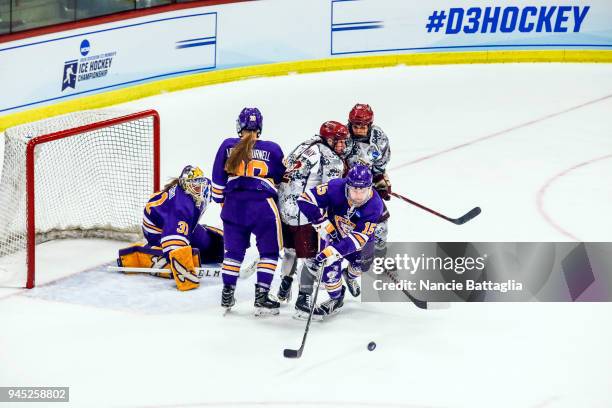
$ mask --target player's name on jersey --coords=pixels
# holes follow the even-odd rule
[[[256,159],[270,162],[270,152],[265,150],[253,149],[252,152],[252,159]],[[228,157],[233,149],[233,147],[227,149],[227,153]]]
[[[471,280],[459,281],[453,280],[449,282],[440,282],[422,279],[417,281],[407,280],[400,280],[396,282],[384,282],[381,280],[373,280],[373,288],[377,291],[417,291],[415,290],[438,292],[452,291],[452,292],[465,290],[472,291],[490,291],[504,293],[511,291],[523,291],[523,284],[515,280],[508,280],[503,282],[487,281],[479,281]]]

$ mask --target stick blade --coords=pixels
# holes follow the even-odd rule
[[[456,225],[461,225],[469,221],[477,216],[481,213],[481,209],[480,207],[476,207],[472,209],[469,212],[457,219],[453,221]]]
[[[428,302],[417,299],[412,296],[410,296],[411,300],[416,307],[420,309],[427,310],[428,308]]]
[[[301,356],[301,350],[288,349],[284,349],[283,354],[285,358],[300,358]]]
[[[423,301],[414,297],[411,293],[405,290],[403,290],[403,292],[411,301],[416,307],[420,309],[427,310],[428,308],[428,303],[427,301]]]

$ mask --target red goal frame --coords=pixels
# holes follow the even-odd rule
[[[27,259],[27,277],[26,288],[30,289],[34,287],[35,283],[35,248],[36,244],[35,221],[35,179],[34,174],[35,166],[34,155],[36,146],[45,143],[87,132],[136,120],[149,117],[153,117],[153,192],[159,190],[160,182],[160,118],[158,112],[154,110],[147,110],[74,128],[35,137],[28,142],[26,148],[26,162],[27,236],[27,249],[26,253]]]

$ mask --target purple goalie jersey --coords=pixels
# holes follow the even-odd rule
[[[143,232],[149,244],[153,246],[161,246],[165,254],[182,246],[191,245],[191,235],[196,228],[199,219],[205,207],[198,209],[193,200],[184,190],[177,185],[175,185],[166,192],[158,192],[151,197],[145,207],[143,217]]]
[[[372,188],[372,195],[361,207],[351,207],[346,196],[346,178],[332,180],[306,191],[298,200],[298,205],[301,210],[312,223],[320,219],[325,211],[329,220],[336,228],[341,238],[339,242],[333,243],[333,247],[344,257],[363,248],[367,242],[373,239],[377,223],[383,213],[383,203],[377,192]]]
[[[270,141],[257,140],[254,146],[251,160],[241,168],[241,174],[228,174],[225,170],[225,164],[230,154],[231,150],[240,140],[239,138],[229,138],[222,143],[216,155],[213,167],[212,178],[212,199],[217,202],[223,202],[226,195],[231,194],[239,198],[249,199],[254,198],[277,198],[277,185],[281,182],[285,169],[283,162],[283,153],[279,145]]]

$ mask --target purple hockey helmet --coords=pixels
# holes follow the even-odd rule
[[[240,133],[243,129],[250,130],[255,130],[261,133],[263,125],[263,117],[261,113],[258,108],[252,108],[244,107],[240,113],[236,122],[237,133],[241,134]]]
[[[372,174],[368,166],[358,163],[353,166],[349,171],[347,177],[347,185],[351,187],[358,188],[364,188],[371,187],[373,179]]]

